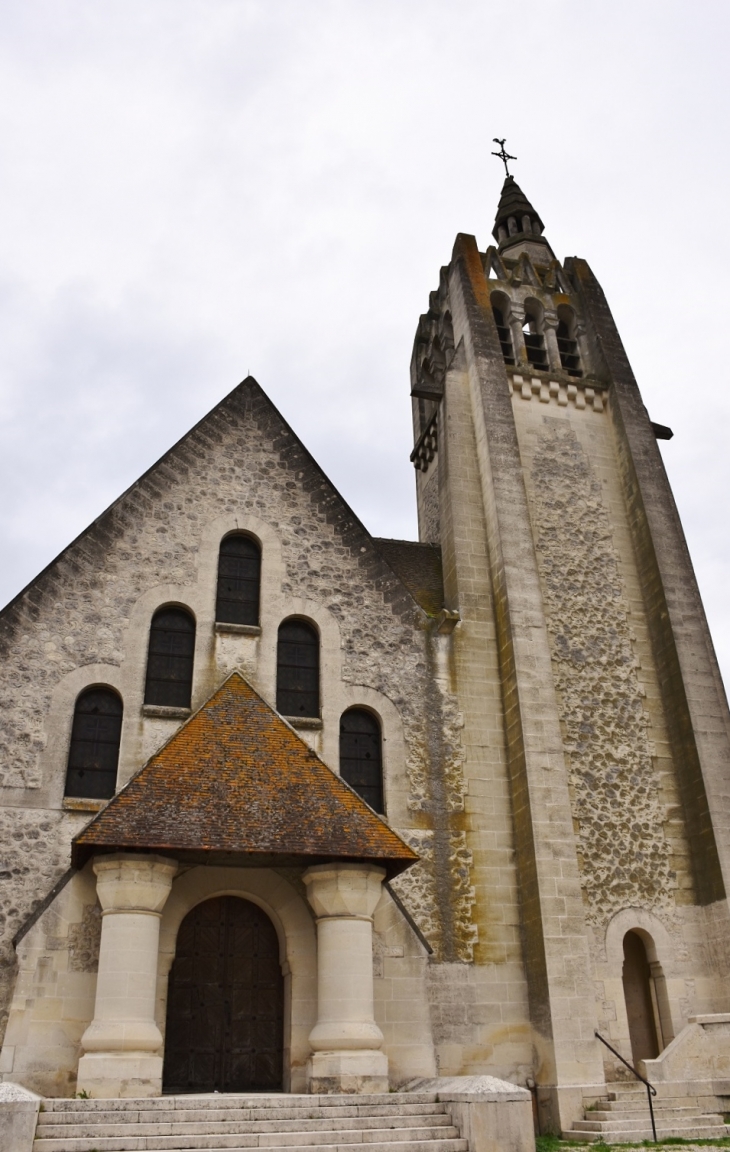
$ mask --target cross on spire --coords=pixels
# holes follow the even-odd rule
[[[506,177],[510,179],[510,175],[507,162],[510,159],[515,160],[518,158],[506,152],[504,147],[506,139],[493,138],[493,142],[500,144],[500,151],[496,152],[497,151],[491,153],[503,161],[505,168]]]

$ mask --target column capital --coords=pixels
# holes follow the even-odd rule
[[[160,856],[147,856],[119,853],[110,855],[98,856],[94,859],[92,866],[97,878],[97,894],[104,913],[130,911],[145,913],[160,913],[167,899],[178,866],[176,861]]]
[[[318,917],[361,918],[371,920],[382,891],[382,883],[386,876],[386,870],[376,866],[360,864],[334,863],[310,867],[303,876],[309,902]]]

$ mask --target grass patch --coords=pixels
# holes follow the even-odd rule
[[[688,1138],[672,1137],[660,1138],[656,1145],[653,1140],[644,1140],[640,1142],[613,1142],[609,1144],[601,1140],[593,1142],[577,1140],[562,1140],[558,1137],[553,1135],[536,1136],[536,1152],[557,1152],[561,1149],[567,1149],[579,1146],[594,1149],[598,1152],[608,1149],[627,1149],[654,1148],[662,1146],[697,1146],[723,1148],[730,1148],[730,1137],[711,1138]]]

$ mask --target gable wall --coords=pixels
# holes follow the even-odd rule
[[[447,716],[429,675],[427,619],[381,558],[369,538],[254,383],[243,384],[79,539],[6,611],[0,623],[3,658],[0,685],[7,723],[0,755],[0,835],[6,879],[1,898],[4,930],[0,995],[4,1021],[16,973],[12,937],[70,864],[69,842],[89,818],[90,803],[63,801],[65,770],[74,701],[84,686],[104,682],[120,690],[125,707],[119,778],[121,785],[183,722],[144,715],[142,706],[149,621],[156,607],[173,601],[191,608],[197,620],[193,707],[198,707],[234,667],[239,667],[266,699],[274,703],[276,630],[283,617],[297,613],[313,618],[321,633],[323,723],[301,733],[337,771],[339,716],[344,707],[361,703],[379,713],[383,727],[388,818],[395,827],[416,842],[432,821],[427,801],[438,769],[450,773],[459,789],[461,754],[454,715]],[[220,538],[236,526],[254,532],[263,543],[261,636],[217,634],[214,625],[215,579]],[[433,864],[428,860],[401,881],[401,894],[413,893],[413,911],[439,947],[443,932]],[[448,907],[448,873],[437,888]]]

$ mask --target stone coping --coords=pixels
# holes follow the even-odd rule
[[[32,1102],[39,1101],[44,1098],[13,1082],[6,1081],[0,1083],[0,1104],[12,1102],[28,1101]]]
[[[402,1089],[400,1093],[424,1092],[435,1093],[439,1102],[460,1102],[469,1103],[522,1101],[531,1099],[530,1090],[488,1075],[473,1075],[456,1077],[439,1077],[411,1082]]]

